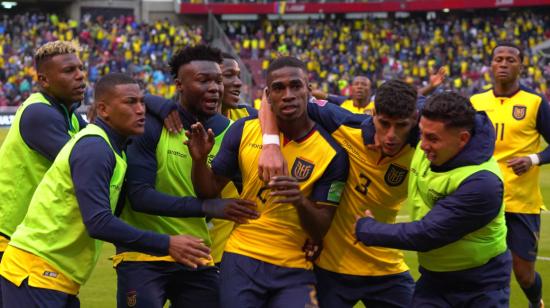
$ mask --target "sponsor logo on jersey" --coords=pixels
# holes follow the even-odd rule
[[[513,108],[512,116],[517,120],[522,120],[525,118],[526,114],[526,106],[516,105],[514,105]]]
[[[291,175],[299,181],[304,181],[308,180],[312,173],[314,168],[314,164],[302,158],[298,157],[294,162],[294,163],[291,170]]]
[[[398,186],[403,183],[405,179],[408,172],[408,170],[394,164],[390,164],[385,174],[384,179],[387,185],[392,186]]]

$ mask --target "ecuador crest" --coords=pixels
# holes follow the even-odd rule
[[[526,106],[518,105],[514,105],[513,108],[512,115],[514,119],[518,120],[522,120],[525,118],[526,114]]]
[[[385,174],[384,179],[387,185],[392,186],[398,186],[403,183],[407,175],[408,171],[408,170],[399,166],[394,164],[390,164]]]
[[[294,162],[291,171],[291,175],[295,178],[300,182],[308,180],[313,172],[314,164],[302,158],[298,157],[297,157]]]

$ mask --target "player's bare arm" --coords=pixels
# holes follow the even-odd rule
[[[260,178],[265,182],[268,182],[273,176],[282,175],[288,175],[288,165],[282,154],[278,140],[266,140],[264,137],[262,149],[260,154],[258,166]],[[264,135],[271,135],[271,138],[278,138],[279,134],[279,130],[276,123],[275,115],[271,110],[264,91],[261,106],[259,113],[260,124]]]

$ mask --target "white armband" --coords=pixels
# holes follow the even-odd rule
[[[532,165],[539,165],[540,163],[540,159],[538,155],[539,154],[531,154],[527,156],[530,158]]]
[[[264,145],[273,144],[280,145],[280,140],[279,135],[273,134],[263,134],[262,140],[263,138],[262,144]]]

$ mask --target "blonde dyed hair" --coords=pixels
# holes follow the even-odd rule
[[[55,41],[49,42],[43,45],[36,50],[34,57],[35,66],[38,68],[41,63],[45,60],[57,55],[72,54],[77,54],[78,48],[74,43],[66,41]]]

